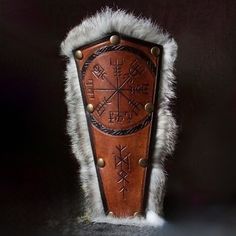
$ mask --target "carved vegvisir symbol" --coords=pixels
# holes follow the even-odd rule
[[[90,114],[92,124],[104,132],[105,132],[115,135],[122,135],[134,132],[146,126],[150,121],[150,115],[146,113],[144,107],[147,102],[153,100],[153,90],[155,83],[155,77],[153,71],[150,70],[149,66],[151,63],[145,55],[142,58],[134,54],[130,48],[129,51],[121,51],[112,50],[107,52],[103,48],[103,50],[95,53],[85,62],[82,70],[83,86],[87,101],[87,103],[92,103],[94,108],[93,114]],[[123,130],[122,132],[118,132],[118,130]]]
[[[142,93],[142,90],[138,89],[134,84],[135,79],[137,76],[141,76],[144,70],[144,67],[140,66],[137,60],[133,60],[130,65],[127,73],[124,74],[122,79],[122,67],[125,61],[123,57],[122,60],[116,59],[110,59],[110,66],[112,66],[113,72],[111,77],[107,77],[105,70],[100,64],[96,64],[93,68],[92,74],[98,79],[105,80],[109,85],[109,89],[106,87],[97,88],[93,88],[93,91],[99,91],[104,93],[104,98],[99,102],[95,108],[98,116],[102,116],[106,110],[108,104],[111,104],[112,99],[116,101],[116,111],[108,111],[108,121],[111,123],[123,123],[127,119],[128,123],[132,118],[133,113],[138,115],[139,110],[141,110],[143,106],[136,100],[131,98],[125,94],[125,91],[128,91],[133,94],[136,92]],[[121,97],[127,101],[130,106],[125,112],[121,110]],[[130,84],[127,89],[126,84]],[[111,95],[106,96],[106,92]],[[115,79],[115,83],[113,82]]]
[[[127,191],[128,193],[128,185],[129,181],[128,180],[130,169],[130,159],[131,153],[129,153],[126,149],[128,148],[125,146],[120,145],[116,146],[116,152],[114,153],[114,157],[115,169],[117,169],[117,177],[118,177],[116,182],[119,186],[119,191],[122,195],[123,199],[125,199],[125,195]]]

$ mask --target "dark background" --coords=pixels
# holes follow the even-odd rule
[[[169,0],[155,1],[97,1],[93,0],[79,1],[32,1],[0,0],[0,102],[1,112],[0,189],[0,231],[1,235],[45,235],[55,229],[61,232],[64,224],[70,225],[74,218],[82,213],[81,194],[77,178],[78,165],[71,153],[69,138],[66,134],[66,106],[64,100],[64,73],[66,61],[60,55],[60,43],[71,28],[80,23],[83,18],[92,14],[105,5],[123,8],[153,19],[176,39],[179,47],[175,73],[178,81],[176,88],[177,96],[174,108],[179,127],[179,134],[175,154],[168,160],[168,179],[164,213],[167,220],[178,226],[178,222],[199,222],[195,228],[207,228],[209,235],[228,235],[222,231],[228,229],[235,230],[236,218],[235,210],[236,196],[236,144],[235,140],[236,128],[236,80],[235,76],[236,34],[235,26],[236,12],[236,2],[227,0],[192,1],[188,0],[174,1]],[[208,228],[210,221],[212,228]],[[84,232],[93,227],[86,228]]]

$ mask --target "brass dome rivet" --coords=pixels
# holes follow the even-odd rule
[[[145,109],[147,113],[152,113],[154,110],[154,105],[152,103],[149,103],[145,104]]]
[[[92,104],[88,104],[87,107],[87,111],[91,113],[94,111],[94,108]]]
[[[113,218],[114,214],[111,210],[108,214],[108,216],[112,216]]]
[[[80,60],[83,58],[83,54],[81,50],[77,50],[75,53],[75,57]]]
[[[97,163],[98,167],[103,168],[105,165],[105,161],[101,158],[100,157],[97,161]]]
[[[136,212],[132,215],[135,217],[140,217],[141,215],[141,213],[140,212]]]
[[[148,166],[148,160],[146,159],[141,158],[140,160],[139,158],[139,164],[141,167],[145,167],[144,168]]]
[[[159,56],[160,50],[158,47],[153,47],[151,48],[151,52],[155,57]]]
[[[110,38],[110,40],[111,44],[116,45],[114,44],[119,44],[120,42],[120,37],[117,35],[112,35]]]

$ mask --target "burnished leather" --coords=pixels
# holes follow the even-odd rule
[[[137,213],[143,213],[144,209],[145,189],[148,183],[147,181],[148,171],[151,162],[150,155],[150,146],[153,129],[152,128],[154,119],[156,123],[156,109],[153,110],[149,107],[155,107],[158,88],[158,71],[161,55],[161,47],[157,45],[119,35],[120,41],[115,45],[109,40],[110,36],[104,38],[92,44],[77,49],[74,53],[78,71],[80,83],[89,130],[95,163],[105,210],[107,213],[111,212],[118,217],[122,217],[133,216]],[[79,51],[79,57],[75,55]],[[157,50],[151,49],[155,46]]]

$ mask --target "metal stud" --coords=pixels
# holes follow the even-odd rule
[[[101,158],[100,157],[97,161],[97,163],[98,167],[103,168],[105,165],[105,161]]]
[[[92,104],[88,104],[87,107],[87,111],[91,113],[94,111],[94,108]]]
[[[147,113],[152,113],[154,110],[154,105],[152,103],[149,103],[145,104],[145,109]]]
[[[120,37],[117,35],[112,35],[110,38],[110,40],[111,44],[115,45],[120,43]]]
[[[132,215],[135,217],[140,217],[141,215],[141,213],[140,212],[136,212]]]
[[[140,160],[139,158],[139,165],[144,168],[148,166],[148,160],[146,159],[141,158]]]
[[[160,50],[158,47],[153,47],[151,48],[151,52],[155,57],[159,56]]]
[[[108,214],[108,216],[112,216],[113,218],[114,214],[111,210]]]
[[[83,54],[81,50],[77,50],[75,53],[75,57],[80,60],[83,58]]]

